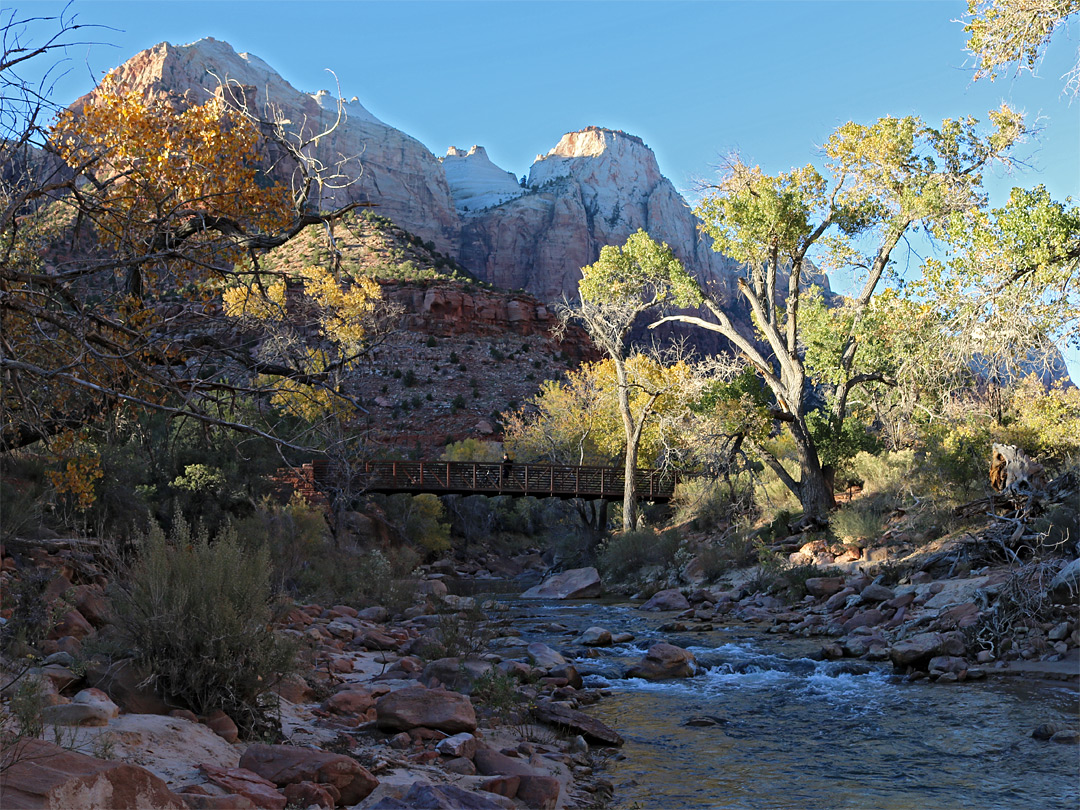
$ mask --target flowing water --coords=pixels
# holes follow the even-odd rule
[[[753,808],[905,810],[916,808],[968,808],[1012,810],[1075,810],[1080,807],[1080,760],[1076,746],[1034,740],[1030,734],[1039,723],[1058,723],[1076,728],[1080,706],[1076,690],[1057,684],[1004,679],[952,685],[903,682],[888,667],[856,661],[815,661],[805,656],[820,647],[819,642],[785,640],[745,625],[706,632],[666,634],[655,629],[671,615],[644,614],[625,604],[574,604],[503,599],[513,625],[527,641],[542,641],[559,650],[580,653],[574,662],[589,686],[606,688],[610,694],[587,711],[619,731],[628,741],[603,774],[615,784],[615,808]],[[627,666],[640,659],[652,642],[663,639],[692,650],[706,672],[692,679],[655,683],[621,677]],[[572,640],[592,624],[635,634],[634,643],[588,652]],[[712,725],[687,725],[691,717]]]

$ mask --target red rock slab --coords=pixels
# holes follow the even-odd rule
[[[163,780],[141,767],[121,762],[108,761],[66,750],[42,740],[25,740],[6,749],[0,762],[0,791],[4,810],[177,810],[186,810],[186,805],[167,786]]]
[[[350,757],[297,746],[256,744],[249,747],[241,758],[240,767],[248,769],[280,786],[306,781],[331,785],[340,792],[340,802],[345,805],[357,804],[371,793],[379,784],[378,780],[358,762]]]
[[[199,764],[199,769],[203,771],[209,780],[228,792],[241,795],[253,802],[258,807],[267,810],[283,810],[287,804],[287,798],[278,791],[274,783],[245,768],[222,768],[209,764]]]

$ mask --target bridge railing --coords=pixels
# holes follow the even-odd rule
[[[385,493],[486,494],[513,494],[555,497],[601,498],[609,500],[621,500],[624,489],[624,472],[621,468],[538,464],[467,462],[381,460],[358,463],[348,470],[324,460],[316,460],[313,464],[316,482],[323,487],[336,488],[351,476],[351,488],[360,491]],[[636,474],[637,495],[642,499],[663,502],[671,499],[679,478],[675,472],[639,469]]]

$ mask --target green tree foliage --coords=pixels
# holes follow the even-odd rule
[[[1055,33],[1080,11],[1079,0],[968,0],[964,30],[968,35],[967,48],[976,58],[976,79],[987,77],[993,80],[1002,72],[1008,69],[1036,71],[1042,55]],[[1066,77],[1074,95],[1080,88],[1080,58]]]
[[[943,260],[930,259],[925,263],[923,278],[911,288],[912,294],[933,307],[942,321],[944,332],[961,351],[951,351],[951,368],[973,355],[981,357],[984,363],[1010,377],[1023,376],[1023,367],[1029,364],[1040,348],[1046,350],[1062,340],[1080,347],[1080,208],[1069,197],[1063,202],[1052,200],[1043,185],[1029,190],[1014,187],[1006,204],[990,210],[976,209],[953,214],[945,229],[949,250]]]
[[[1006,107],[990,112],[991,129],[981,133],[974,119],[946,120],[936,129],[915,117],[881,119],[867,126],[850,122],[839,127],[825,144],[824,172],[811,165],[772,177],[734,157],[720,179],[696,210],[716,249],[742,262],[746,269],[738,290],[751,312],[756,335],[742,333],[719,302],[703,299],[714,320],[678,314],[656,321],[681,320],[717,332],[730,340],[770,390],[772,415],[793,436],[800,470],[797,479],[766,452],[762,457],[800,500],[808,521],[821,521],[832,502],[818,447],[809,423],[808,384],[812,373],[802,352],[806,333],[801,308],[812,268],[809,259],[811,250],[829,267],[856,267],[863,275],[861,290],[826,330],[832,335],[815,349],[818,374],[824,364],[830,369],[821,381],[831,386],[830,425],[825,435],[841,437],[851,391],[865,383],[886,381],[885,369],[859,365],[865,334],[873,319],[875,296],[901,239],[916,226],[940,236],[954,216],[983,206],[982,173],[992,162],[1007,159],[1008,150],[1024,132],[1022,117]]]
[[[582,269],[582,277],[578,286],[580,301],[578,305],[567,310],[566,315],[580,321],[593,339],[612,361],[616,376],[618,409],[622,422],[625,441],[624,459],[625,487],[623,506],[623,525],[629,529],[636,525],[637,513],[635,478],[638,451],[644,424],[663,389],[657,388],[645,389],[649,396],[636,411],[631,407],[631,384],[625,367],[630,351],[628,336],[639,316],[652,308],[670,305],[682,307],[697,305],[702,300],[697,286],[667,245],[658,243],[641,229],[630,236],[622,247],[604,246],[597,262]]]

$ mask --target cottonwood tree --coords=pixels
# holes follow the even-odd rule
[[[812,408],[799,313],[813,250],[820,250],[829,267],[853,266],[863,274],[862,287],[849,303],[849,315],[842,325],[832,378],[827,430],[834,437],[842,431],[851,392],[860,385],[888,380],[880,370],[858,368],[862,329],[898,243],[916,226],[938,234],[954,214],[983,207],[982,172],[993,162],[1007,159],[1008,149],[1025,133],[1021,116],[1004,107],[989,114],[993,127],[983,134],[973,119],[947,120],[938,128],[929,127],[916,117],[883,118],[868,126],[847,122],[826,141],[824,174],[812,165],[771,176],[735,157],[696,210],[716,249],[744,264],[746,275],[738,280],[738,292],[751,311],[755,334],[742,332],[719,302],[702,295],[703,302],[715,321],[681,313],[656,320],[654,327],[674,319],[722,334],[757,372],[773,397],[772,416],[794,439],[799,470],[797,479],[774,456],[762,451],[762,458],[800,501],[807,524],[823,523],[834,499],[808,418]]]
[[[655,241],[642,229],[630,236],[622,247],[604,246],[597,262],[582,269],[582,277],[578,284],[579,302],[563,307],[564,318],[580,321],[599,348],[606,353],[613,363],[616,379],[616,396],[625,439],[623,522],[626,531],[636,527],[637,512],[635,476],[642,430],[647,417],[666,388],[646,389],[630,380],[626,362],[630,352],[629,338],[631,330],[641,315],[652,308],[669,305],[688,306],[699,300],[696,285],[667,245]],[[631,406],[632,388],[649,391],[636,412]]]
[[[1008,379],[1017,379],[1038,369],[1039,364],[1057,356],[1057,346],[1067,343],[1080,347],[1080,208],[1070,199],[1055,202],[1041,184],[1032,189],[1013,188],[1006,205],[988,210],[976,209],[956,213],[946,225],[948,250],[942,258],[927,259],[921,277],[910,292],[932,305],[941,322],[941,335],[949,340],[948,351],[940,352],[938,364],[944,371],[965,365],[974,357],[978,366]]]
[[[564,380],[543,382],[540,392],[504,420],[504,440],[517,459],[525,461],[543,460],[553,464],[611,466],[626,458],[625,425],[621,411],[616,363],[610,358],[585,364],[567,373]],[[656,466],[683,457],[682,447],[675,448],[686,431],[686,420],[697,400],[715,378],[715,362],[693,362],[672,351],[658,358],[635,350],[623,362],[628,406],[636,429],[635,465]],[[585,523],[602,530],[599,513],[589,513],[584,502],[580,502],[579,511]]]
[[[968,13],[963,19],[965,31],[968,35],[967,48],[976,58],[976,79],[987,77],[993,80],[1003,71],[1011,68],[1017,73],[1023,70],[1035,72],[1044,52],[1055,32],[1063,27],[1080,12],[1080,0],[968,0]],[[1080,91],[1080,56],[1065,77],[1067,87],[1074,96]]]
[[[327,213],[316,210],[318,193],[323,184],[338,182],[312,154],[312,145],[340,123],[340,116],[321,131],[292,128],[280,117],[260,117],[226,79],[217,95],[197,103],[141,96],[107,76],[83,110],[62,110],[53,126],[44,126],[53,111],[47,85],[15,78],[8,68],[42,62],[46,75],[55,51],[76,28],[69,19],[57,19],[58,36],[39,49],[25,44],[22,23],[11,16],[4,27],[2,123],[0,181],[0,372],[3,376],[1,450],[7,451],[87,425],[119,409],[150,409],[275,438],[249,420],[235,419],[237,400],[260,392],[262,382],[285,394],[300,386],[334,392],[333,376],[326,367],[274,365],[238,341],[227,319],[221,318],[221,289],[239,284],[272,306],[282,303],[277,293],[290,281],[263,272],[258,256],[291,240],[307,226],[330,223],[355,205]],[[294,167],[291,180],[275,181],[270,157]]]

